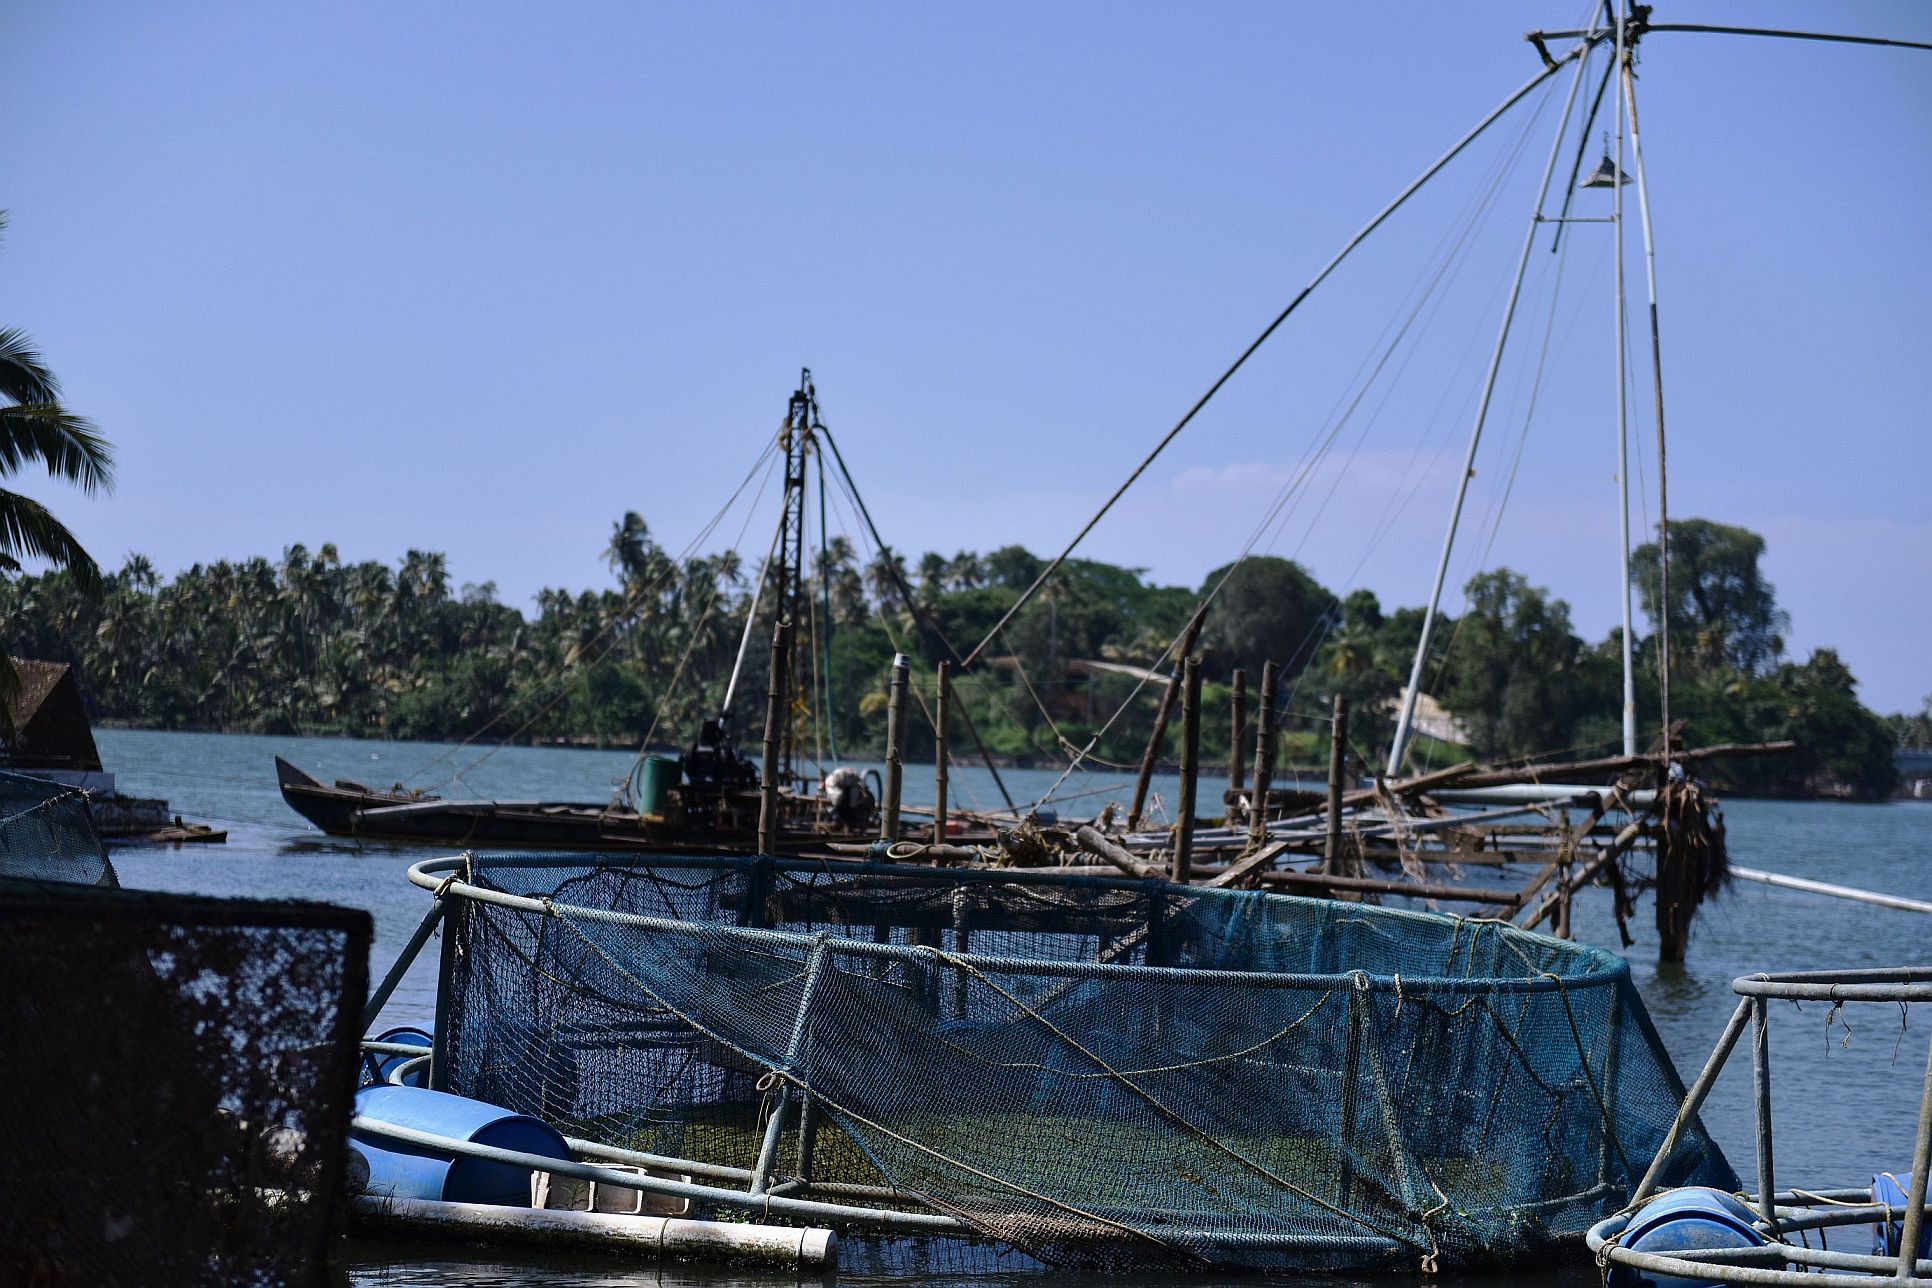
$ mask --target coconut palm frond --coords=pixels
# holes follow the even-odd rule
[[[42,402],[0,407],[0,477],[16,473],[23,464],[36,459],[45,463],[50,475],[75,482],[87,493],[111,489],[113,482],[113,452],[111,446],[90,421],[53,403]]]
[[[59,400],[59,383],[46,365],[30,337],[17,328],[0,328],[0,396],[17,403],[53,403]]]
[[[67,570],[88,589],[98,586],[100,579],[99,567],[74,535],[42,505],[33,499],[10,491],[0,490],[0,553],[15,558],[23,555],[39,558]]]

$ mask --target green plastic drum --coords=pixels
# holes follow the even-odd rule
[[[667,807],[671,791],[678,786],[681,778],[681,759],[673,756],[649,756],[644,761],[639,774],[637,798],[637,810],[643,814],[662,814]]]

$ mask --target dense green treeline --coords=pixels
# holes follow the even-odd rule
[[[398,565],[341,562],[333,546],[289,547],[280,558],[197,565],[166,581],[138,554],[94,584],[63,571],[0,578],[0,620],[11,652],[74,663],[100,717],[163,727],[332,732],[399,737],[683,742],[720,705],[759,576],[730,553],[674,560],[633,513],[615,525],[605,553],[615,584],[595,591],[542,590],[531,617],[498,601],[491,585],[452,587],[442,555],[412,550]],[[1226,763],[1230,739],[1227,683],[1238,666],[1255,690],[1264,660],[1280,664],[1287,761],[1322,759],[1331,695],[1350,698],[1349,743],[1365,762],[1379,767],[1422,624],[1420,608],[1385,610],[1368,590],[1337,597],[1291,561],[1261,557],[1213,572],[1201,588],[1150,585],[1139,570],[1074,559],[1026,606],[959,689],[963,710],[988,751],[1048,765],[1083,747],[1101,764],[1132,764],[1141,754],[1165,680],[1144,675],[1182,631],[1201,595],[1216,590],[1199,642],[1206,678],[1203,758]],[[1927,717],[1880,718],[1858,704],[1852,675],[1829,648],[1799,662],[1784,657],[1785,620],[1759,570],[1763,540],[1745,530],[1695,519],[1672,524],[1672,709],[1691,744],[1795,737],[1799,755],[1724,766],[1724,785],[1756,793],[1881,795],[1891,789],[1891,749]],[[896,650],[912,655],[922,698],[929,701],[935,662],[976,645],[1044,566],[1024,548],[865,560],[836,537],[811,568],[800,624],[799,744],[819,760],[878,755],[883,741],[886,673]],[[1613,750],[1619,741],[1622,679],[1617,636],[1590,644],[1571,627],[1568,605],[1505,568],[1471,580],[1461,617],[1439,622],[1423,681],[1481,757]],[[770,595],[762,597],[730,723],[742,744],[754,744],[763,719]],[[1640,641],[1639,726],[1655,732],[1658,640]],[[1656,551],[1638,551],[1638,598],[1654,623],[1659,599]],[[1471,753],[1422,737],[1413,757],[1439,764]],[[916,719],[909,754],[930,754],[930,731]],[[962,731],[954,755],[974,754]]]

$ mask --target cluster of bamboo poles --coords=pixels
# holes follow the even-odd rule
[[[1635,848],[1656,845],[1669,766],[1721,756],[1783,752],[1790,743],[1743,744],[1515,767],[1488,767],[1470,761],[1400,781],[1376,776],[1363,788],[1349,769],[1347,698],[1334,698],[1325,798],[1297,813],[1295,799],[1275,790],[1278,668],[1270,661],[1262,669],[1251,731],[1245,671],[1231,676],[1229,781],[1221,817],[1200,818],[1202,691],[1201,661],[1184,638],[1139,767],[1131,803],[1119,825],[1110,810],[1087,824],[1023,822],[954,809],[949,795],[952,667],[939,663],[932,714],[935,736],[934,798],[930,826],[912,823],[902,805],[910,664],[896,657],[888,690],[887,745],[878,842],[861,850],[894,861],[942,863],[1046,862],[1071,871],[1087,870],[1218,886],[1258,887],[1355,901],[1393,896],[1478,908],[1476,913],[1569,937],[1576,893],[1600,881],[1614,887],[1620,926],[1631,908],[1619,860]],[[1176,706],[1180,715],[1180,788],[1172,825],[1150,829],[1146,815],[1152,779]],[[1496,873],[1531,868],[1527,882],[1509,886],[1471,878],[1469,869]],[[1028,832],[1029,853],[1018,858],[1010,838]]]

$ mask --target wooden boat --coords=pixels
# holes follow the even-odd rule
[[[761,802],[758,769],[720,740],[702,737],[677,764],[678,781],[647,806],[513,799],[449,798],[397,789],[381,790],[346,779],[327,784],[279,756],[275,758],[278,785],[288,805],[326,833],[353,838],[463,845],[481,844],[548,849],[638,849],[672,853],[741,853],[756,846]],[[832,842],[863,843],[877,836],[870,809],[841,811],[820,798],[781,791],[781,850],[788,852]],[[706,721],[706,733],[716,735],[716,721]]]
[[[795,852],[829,843],[864,844],[881,835],[876,793],[866,790],[856,771],[837,770],[822,788],[797,773],[798,736],[785,716],[787,694],[799,691],[801,665],[817,665],[814,659],[801,659],[788,631],[777,632],[763,763],[775,766],[773,782],[763,782],[759,765],[738,753],[731,739],[732,707],[764,595],[773,601],[773,620],[797,621],[803,597],[806,463],[821,427],[809,370],[791,398],[780,439],[785,467],[785,495],[773,552],[747,610],[745,627],[720,712],[706,719],[683,757],[639,756],[635,775],[609,803],[507,799],[451,799],[399,787],[383,791],[348,779],[327,784],[280,757],[274,758],[278,783],[286,804],[323,831],[340,836],[465,846],[476,844],[549,849],[639,849],[671,853]],[[775,835],[760,837],[767,799]]]

